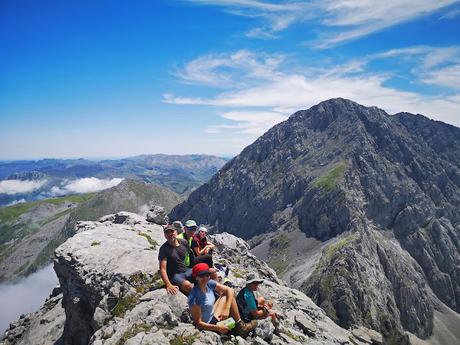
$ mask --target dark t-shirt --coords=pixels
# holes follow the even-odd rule
[[[185,264],[185,258],[190,249],[187,241],[183,239],[178,239],[179,246],[175,247],[171,246],[168,242],[165,242],[160,248],[158,256],[158,259],[160,262],[165,259],[167,260],[167,274],[170,279],[177,273],[187,272],[188,268]]]

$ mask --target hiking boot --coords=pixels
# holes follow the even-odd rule
[[[255,320],[251,320],[250,322],[246,323],[242,321],[241,321],[235,325],[234,331],[235,335],[238,335],[244,338],[257,326],[257,321]]]

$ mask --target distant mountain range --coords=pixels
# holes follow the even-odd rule
[[[127,211],[145,214],[150,205],[160,205],[169,211],[181,200],[177,194],[163,187],[137,180],[125,179],[115,187],[100,192],[68,196],[18,204],[13,206],[0,208],[0,281],[11,280],[17,277],[27,275],[35,271],[51,261],[54,249],[74,234],[74,230],[78,221],[85,220],[97,220],[101,216],[122,211]]]
[[[169,217],[184,220],[192,216],[197,222],[211,225],[215,232],[227,231],[252,241],[254,253],[268,262],[292,286],[306,293],[340,325],[347,328],[363,325],[381,332],[387,344],[409,344],[409,338],[432,339],[434,344],[460,344],[460,204],[460,129],[422,116],[405,113],[390,115],[375,107],[365,107],[346,99],[331,99],[306,110],[298,111],[287,120],[275,126],[230,161],[208,182],[191,193],[185,201],[174,208]]]
[[[8,161],[0,162],[0,206],[12,205],[19,202],[32,201],[64,195],[98,191],[116,185],[124,178],[138,179],[166,187],[180,195],[186,195],[198,186],[205,182],[226,163],[226,159],[207,155],[169,155],[158,154],[154,155],[144,155],[116,160],[106,160],[96,161],[84,159],[44,159],[36,161]]]

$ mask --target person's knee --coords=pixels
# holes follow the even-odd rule
[[[258,298],[258,304],[262,306],[265,304],[265,298],[261,296]]]

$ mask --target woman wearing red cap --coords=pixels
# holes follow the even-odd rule
[[[245,337],[252,330],[256,327],[257,323],[254,319],[249,323],[244,323],[241,319],[234,295],[234,291],[230,288],[224,285],[218,283],[210,279],[211,274],[209,267],[206,263],[199,263],[192,268],[192,275],[196,282],[188,297],[189,301],[189,306],[195,326],[200,329],[205,330],[215,331],[222,334],[228,333],[231,329],[224,325],[218,324],[218,322],[226,319],[230,316],[236,320],[234,330],[235,334]],[[215,295],[220,295],[221,297],[217,299]]]

